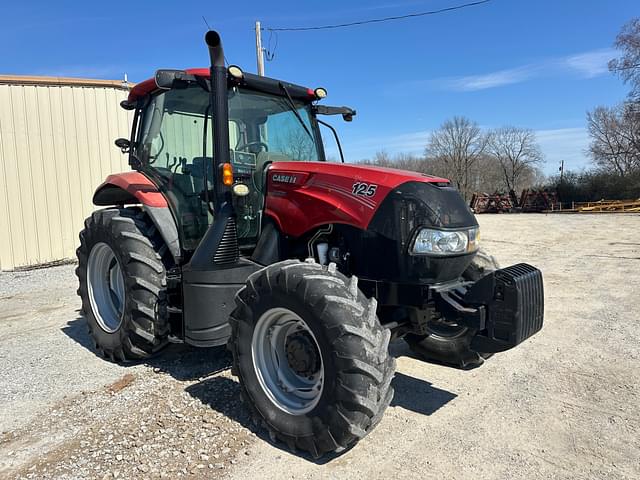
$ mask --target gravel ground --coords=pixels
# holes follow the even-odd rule
[[[218,349],[194,350],[174,346],[156,361],[124,367],[105,362],[93,354],[79,309],[73,265],[19,273],[0,273],[0,443],[0,478],[208,478],[224,476],[235,478],[418,478],[640,479],[640,335],[637,300],[640,289],[640,215],[601,214],[597,215],[479,215],[484,246],[504,265],[525,261],[540,267],[545,275],[546,319],[543,331],[514,350],[493,357],[477,370],[461,371],[413,359],[402,341],[392,345],[392,352],[398,359],[394,399],[379,427],[349,452],[317,462],[273,444],[254,431],[238,398],[238,385],[229,372],[226,351]]]
[[[84,321],[79,314],[80,303],[76,293],[75,265],[67,265],[28,272],[0,273],[0,404],[0,478],[74,479],[147,478],[210,478],[213,472],[218,476],[247,454],[255,435],[242,425],[248,425],[246,413],[237,399],[239,387],[229,374],[230,359],[225,349],[192,349],[172,345],[159,359],[137,365],[121,366],[106,362],[94,354]]]

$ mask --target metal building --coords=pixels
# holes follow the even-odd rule
[[[48,77],[0,76],[0,271],[75,258],[75,251],[83,221],[93,210],[92,199],[93,191],[108,174],[128,170],[127,160],[114,145],[114,139],[129,136],[130,114],[118,105],[125,98],[131,85],[119,81]]]

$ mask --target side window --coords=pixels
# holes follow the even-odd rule
[[[202,157],[203,149],[202,140],[204,125],[204,116],[208,103],[207,93],[198,87],[179,90],[171,90],[154,96],[146,108],[142,124],[138,157],[142,163],[156,168],[175,171],[180,167],[180,163],[191,163],[193,158]],[[213,144],[208,134],[207,156],[211,156]]]
[[[174,171],[179,165],[180,159],[186,159],[186,163],[190,163],[193,158],[203,157],[204,116],[208,105],[208,95],[198,87],[184,90],[173,90],[154,96],[146,108],[143,116],[138,153],[138,157],[141,162],[155,168],[168,169]],[[237,121],[230,120],[229,125],[229,137],[231,149],[241,142],[241,128]],[[211,136],[211,126],[209,122],[206,130],[207,142],[206,157],[213,157],[213,144]]]
[[[170,202],[178,224],[182,244],[186,250],[194,250],[213,219],[208,208],[203,194],[206,188],[210,189],[213,185],[212,139],[208,128],[206,157],[203,153],[204,122],[208,104],[208,96],[200,87],[177,89],[164,92],[152,97],[144,112],[138,146],[138,158],[142,165],[142,170],[156,179]]]

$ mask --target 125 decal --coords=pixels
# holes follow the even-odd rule
[[[375,195],[378,186],[374,184],[370,184],[362,182],[355,182],[352,187],[352,194],[354,195],[372,197]]]

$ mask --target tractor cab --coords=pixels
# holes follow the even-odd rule
[[[182,248],[187,257],[195,250],[208,228],[214,221],[216,207],[214,191],[217,177],[223,175],[221,164],[214,161],[214,141],[211,131],[211,107],[208,83],[210,72],[207,68],[183,71],[159,71],[153,83],[143,82],[132,90],[128,102],[139,111],[130,153],[132,164],[159,186],[168,201],[177,224]],[[255,247],[260,234],[265,195],[265,169],[274,162],[293,161],[317,162],[326,160],[317,118],[315,102],[327,94],[323,89],[314,90],[245,73],[237,67],[230,67],[227,87],[229,151],[225,171],[233,194],[231,198],[236,216],[238,245],[241,252],[250,253]],[[158,78],[163,79],[169,88],[158,87]]]

